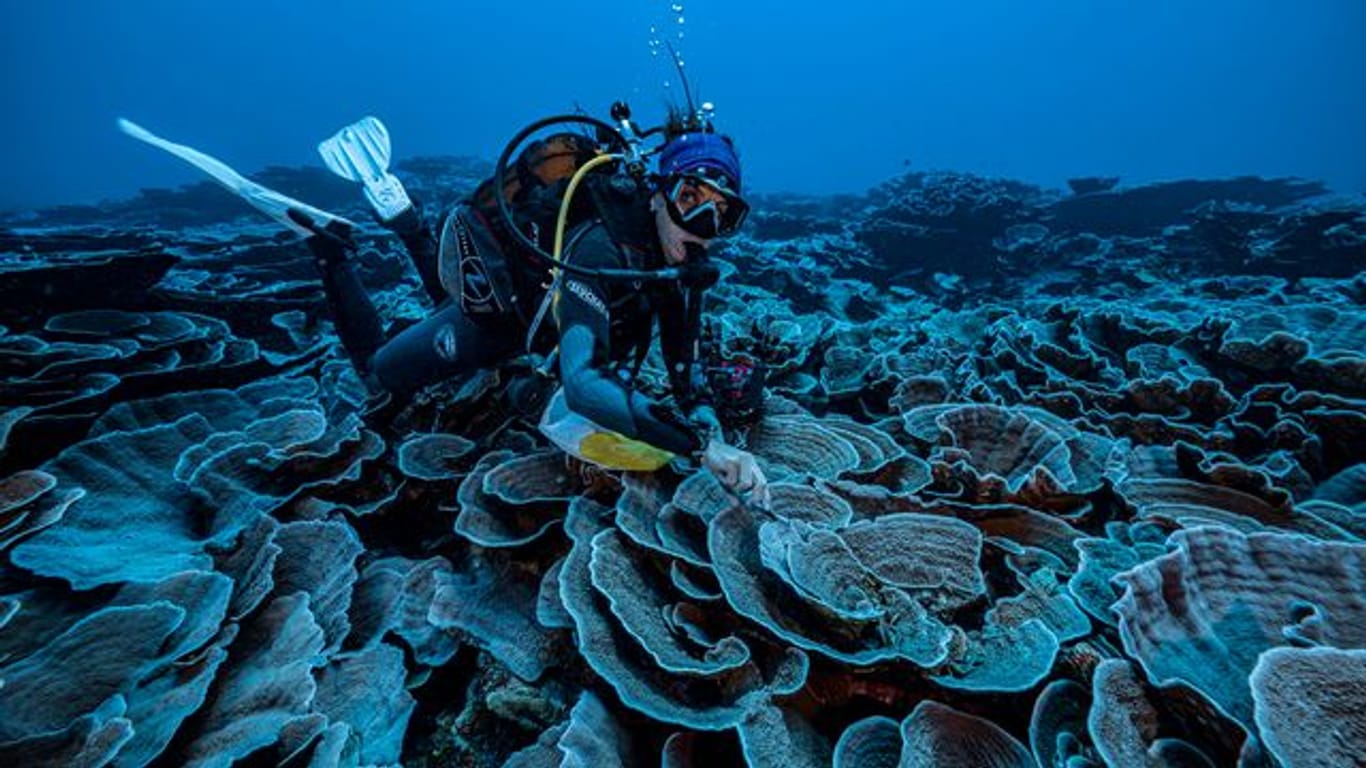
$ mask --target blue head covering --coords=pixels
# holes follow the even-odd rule
[[[686,174],[698,175],[713,182],[725,192],[739,197],[741,190],[741,175],[739,158],[731,143],[719,134],[703,132],[688,132],[673,138],[662,148],[658,161],[660,174],[664,177]]]

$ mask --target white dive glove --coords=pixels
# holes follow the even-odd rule
[[[764,509],[771,509],[771,497],[766,478],[753,455],[746,451],[729,445],[713,436],[701,454],[701,464],[714,474],[723,485],[752,504]]]

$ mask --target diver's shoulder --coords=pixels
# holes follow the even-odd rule
[[[600,218],[582,222],[569,232],[566,238],[566,252],[571,262],[583,266],[618,266],[625,260],[619,244],[606,224]]]

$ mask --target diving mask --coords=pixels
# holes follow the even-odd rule
[[[748,214],[749,208],[742,198],[727,189],[729,183],[723,174],[709,174],[706,168],[699,168],[694,171],[672,177],[665,189],[668,212],[675,223],[690,234],[706,240],[732,235],[739,229]]]

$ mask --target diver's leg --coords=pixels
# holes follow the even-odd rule
[[[406,209],[391,221],[382,223],[400,238],[428,296],[436,306],[447,300],[448,295],[441,283],[438,266],[439,252],[439,241],[433,229],[422,213],[420,204],[415,201],[413,205]]]
[[[370,203],[379,222],[400,237],[428,295],[436,306],[446,299],[446,293],[440,283],[437,265],[438,243],[428,222],[424,222],[420,203],[410,196],[399,179],[389,170],[392,153],[388,130],[378,118],[369,116],[346,126],[318,145],[319,152],[329,170],[347,180],[363,183],[365,196]]]
[[[376,352],[370,362],[370,372],[387,391],[407,395],[436,382],[492,365],[511,355],[517,347],[519,338],[515,323],[503,323],[501,328],[477,323],[465,316],[458,304],[449,300],[436,313],[402,332],[386,343]]]
[[[308,237],[305,241],[313,255],[321,277],[325,295],[337,333],[348,356],[362,376],[368,375],[370,360],[385,341],[381,319],[361,281],[354,262],[349,257],[348,243],[325,232]]]

